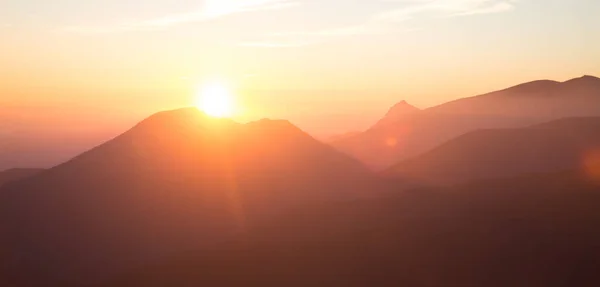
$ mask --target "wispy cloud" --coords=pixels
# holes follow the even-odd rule
[[[385,2],[392,2],[400,4],[404,4],[403,7],[386,12],[381,13],[375,16],[378,21],[399,22],[403,22],[414,19],[421,18],[439,18],[465,16],[479,14],[486,14],[504,12],[514,8],[518,0],[388,0]]]
[[[238,46],[261,48],[282,48],[301,47],[321,42],[327,38],[344,37],[354,35],[366,34],[370,32],[375,32],[374,30],[369,32],[369,28],[365,25],[358,25],[356,26],[350,26],[312,31],[276,33],[271,33],[264,36],[259,40],[241,42]]]
[[[169,14],[158,18],[133,21],[112,25],[90,26],[81,25],[65,27],[63,30],[70,32],[87,33],[106,33],[135,31],[147,31],[167,29],[169,27],[191,23],[208,21],[236,14],[260,11],[277,10],[284,9],[299,5],[300,3],[294,0],[207,0],[201,8],[196,11]]]
[[[200,11],[168,15],[161,18],[148,20],[137,23],[138,26],[147,27],[165,27],[192,22],[206,21],[235,14],[248,12],[283,9],[299,5],[299,2],[291,0],[207,0]]]
[[[514,9],[515,5],[515,1],[513,0],[514,1],[499,2],[483,7],[479,7],[476,9],[469,10],[459,13],[452,15],[455,16],[465,16],[479,14],[485,14],[498,13],[508,11]]]
[[[253,36],[240,42],[239,46],[259,48],[285,48],[305,46],[334,39],[359,35],[373,35],[420,29],[424,21],[457,17],[505,12],[514,9],[519,0],[379,0],[379,2],[386,2],[394,7],[385,10],[364,15],[363,21],[353,25],[319,29],[307,31],[294,31],[275,33],[266,32],[263,36]],[[196,10],[182,13],[174,13],[155,18],[132,21],[111,25],[89,26],[72,26],[63,28],[64,31],[91,34],[137,31],[151,31],[168,29],[172,27],[191,23],[204,22],[237,14],[264,11],[284,9],[300,5],[302,0],[205,0],[203,6]],[[313,4],[311,8],[320,9],[319,5]]]
[[[321,43],[329,40],[359,35],[373,35],[384,34],[388,27],[372,21],[350,26],[346,26],[322,29],[311,31],[301,31],[289,32],[269,33],[260,38],[260,40],[245,41],[238,44],[238,46],[260,48],[289,48],[306,46]]]
[[[256,41],[241,42],[238,46],[244,47],[257,48],[292,48],[306,46],[313,44],[313,42],[303,41],[300,40],[291,42],[279,41],[260,40]]]
[[[384,2],[397,3],[400,7],[391,10],[373,14],[364,22],[356,25],[312,31],[296,32],[269,34],[265,37],[266,41],[250,42],[253,45],[248,45],[248,42],[243,42],[241,46],[247,46],[267,48],[284,48],[318,43],[336,38],[360,35],[372,35],[383,34],[390,31],[398,32],[398,25],[407,23],[412,20],[423,20],[441,18],[447,18],[483,14],[499,13],[514,9],[516,4],[520,0],[384,0]],[[422,28],[404,25],[400,31],[407,32],[421,29]],[[297,42],[299,45],[292,45]]]

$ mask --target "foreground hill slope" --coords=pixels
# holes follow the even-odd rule
[[[394,177],[427,184],[451,184],[479,180],[487,178],[516,176],[528,173],[534,173],[558,171],[580,168],[593,165],[595,161],[600,165],[600,117],[591,117],[589,118],[568,118],[525,128],[511,129],[482,130],[469,133],[448,142],[424,154],[408,160],[403,161],[384,172],[386,176]]]
[[[229,120],[209,118],[194,108],[155,114],[120,136],[63,164],[27,180],[6,185],[0,193],[0,249],[2,265],[9,274],[21,274],[26,279],[56,279],[82,283],[124,269],[188,250],[201,248],[248,229],[258,222],[268,221],[271,217],[293,206],[331,199],[355,198],[373,190],[371,174],[358,162],[317,141],[287,122],[266,120],[242,125]]]
[[[0,172],[0,187],[4,184],[10,182],[19,180],[34,176],[35,175],[43,171],[43,169],[30,169],[14,168],[16,169],[11,169]]]
[[[479,96],[461,99],[424,110],[395,118],[395,122],[383,125],[377,124],[365,132],[333,142],[333,146],[346,153],[353,156],[374,169],[383,170],[402,160],[416,156],[432,149],[443,143],[463,134],[479,129],[508,128],[522,127],[566,117],[579,117],[600,116],[600,79],[592,76],[585,76],[564,82],[546,81],[537,81],[523,84],[503,90]]]
[[[209,252],[201,252],[120,275],[101,286],[390,286],[449,286],[494,287],[523,286],[537,287],[596,286],[600,283],[600,275],[596,272],[600,267],[599,231],[600,215],[596,210],[600,200],[600,177],[595,178],[582,171],[574,171],[484,182],[445,189],[432,189],[400,194],[396,197],[319,205],[309,209],[292,211],[277,225],[272,225],[256,233],[247,234],[238,241],[223,244]]]

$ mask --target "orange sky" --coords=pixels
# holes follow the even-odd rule
[[[196,101],[198,84],[213,78],[225,79],[235,89],[237,100],[244,112],[235,117],[241,121],[267,117],[289,119],[304,129],[319,136],[366,128],[396,102],[403,100],[423,108],[461,97],[471,96],[536,79],[564,80],[585,74],[600,75],[600,40],[596,34],[600,27],[600,20],[590,11],[600,11],[600,2],[588,0],[563,1],[521,0],[354,1],[350,3],[337,0],[311,1],[262,0],[182,1],[64,1],[51,5],[41,0],[8,0],[0,4],[0,35],[2,42],[0,57],[0,119],[11,124],[11,130],[51,130],[62,129],[122,130],[155,111],[193,105]]]

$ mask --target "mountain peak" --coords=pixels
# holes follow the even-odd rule
[[[595,91],[597,91],[600,87],[600,78],[594,76],[588,75],[584,75],[584,76],[566,81],[562,85],[571,89],[581,90],[579,89],[586,90],[591,89]]]
[[[187,107],[173,110],[163,111],[156,113],[147,118],[146,120],[184,120],[182,119],[191,120],[204,120],[210,117],[209,116],[195,107]]]
[[[416,109],[415,107],[409,104],[406,100],[403,100],[399,102],[392,107],[392,109],[403,107],[408,107]]]
[[[593,80],[597,81],[600,80],[600,78],[590,75],[585,75],[581,77],[578,79],[589,80]]]
[[[588,83],[600,83],[600,78],[594,76],[588,75],[584,75],[584,76],[572,79],[564,82],[565,83],[575,83],[573,82],[581,83],[579,82]]]
[[[386,117],[395,117],[402,116],[408,114],[414,113],[419,111],[421,110],[409,104],[407,101],[404,100],[396,104],[390,109],[386,115]]]
[[[228,126],[236,123],[233,120],[225,118],[218,118],[212,117],[194,107],[184,108],[159,112],[152,115],[144,120],[136,126],[136,128],[145,127],[156,129],[169,129],[169,130],[185,128],[195,128],[207,126]]]
[[[409,104],[407,101],[403,100],[404,101],[399,102],[389,109],[388,113],[372,128],[380,127],[384,125],[396,122],[406,116],[414,114],[421,111],[420,109]]]

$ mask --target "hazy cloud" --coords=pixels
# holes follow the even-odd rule
[[[405,24],[412,20],[422,20],[466,16],[480,14],[487,14],[505,12],[514,8],[518,0],[385,0],[382,2],[397,3],[399,7],[378,13],[369,16],[365,22],[355,25],[336,28],[313,31],[270,34],[265,38],[270,39],[263,45],[255,45],[255,47],[273,48],[290,47],[289,43],[298,42],[304,45],[321,42],[335,38],[359,35],[370,35],[381,34],[392,31],[398,34],[399,24]],[[417,30],[421,28],[404,25],[400,30],[405,32]]]
[[[402,22],[417,18],[429,18],[452,17],[480,14],[486,14],[503,12],[513,9],[518,0],[388,0],[385,2],[392,2],[405,5],[400,8],[385,12],[375,16],[378,21]]]
[[[393,6],[385,10],[365,12],[362,22],[352,25],[304,31],[294,31],[274,33],[266,31],[264,36],[252,35],[238,44],[239,46],[261,48],[285,48],[309,45],[338,38],[360,35],[373,35],[415,30],[426,21],[430,20],[484,14],[500,13],[514,9],[519,0],[379,0],[380,3],[385,2]],[[166,29],[176,26],[190,23],[203,22],[236,14],[258,11],[278,10],[300,5],[302,0],[206,0],[203,5],[196,10],[182,13],[175,13],[152,19],[126,22],[111,26],[73,26],[62,29],[70,32],[85,33],[108,33],[134,31],[149,31]],[[314,3],[307,8],[314,9],[321,9],[321,5]]]
[[[266,39],[266,40],[251,41],[243,42],[237,44],[242,47],[259,48],[290,48],[307,46],[315,43],[307,39],[302,39],[300,38],[296,40],[289,40],[277,39],[277,37],[272,37],[276,39],[270,40]]]
[[[105,33],[135,31],[159,30],[168,28],[173,26],[191,23],[208,21],[223,17],[241,13],[284,9],[299,5],[299,2],[292,0],[206,0],[200,9],[196,11],[169,14],[159,18],[128,22],[116,25],[94,26],[73,26],[65,27],[63,30],[71,32],[88,33]]]
[[[302,32],[274,33],[263,37],[264,40],[256,41],[243,42],[239,44],[240,46],[260,48],[281,48],[300,47],[320,43],[337,38],[341,38],[358,35],[371,35],[382,34],[386,28],[373,25],[368,25],[364,25],[348,26],[344,27],[318,30],[314,31]]]
[[[200,11],[196,11],[191,13],[185,13],[168,15],[162,18],[148,20],[137,23],[139,26],[152,27],[163,27],[192,22],[205,21],[234,14],[257,11],[284,9],[298,5],[300,3],[292,0],[207,0]]]

